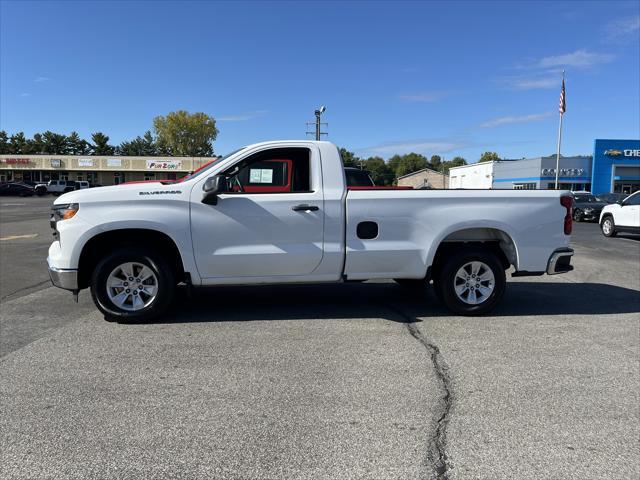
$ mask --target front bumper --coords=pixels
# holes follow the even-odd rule
[[[67,290],[76,291],[78,290],[78,273],[77,269],[63,269],[52,267],[49,263],[48,270],[51,281],[54,286]]]
[[[583,215],[582,219],[585,221],[591,221],[598,220],[600,216],[601,212],[602,211],[593,211],[589,212],[584,212]]]
[[[574,253],[573,249],[569,248],[564,248],[555,251],[549,259],[547,268],[546,273],[550,275],[565,273],[573,270],[574,267],[570,264],[572,257]]]

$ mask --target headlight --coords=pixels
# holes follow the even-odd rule
[[[586,213],[590,213],[594,211],[594,209],[592,208],[585,208],[584,211]]]
[[[79,204],[75,203],[68,204],[54,205],[52,208],[53,212],[53,216],[52,221],[56,222],[73,218],[79,210]]]

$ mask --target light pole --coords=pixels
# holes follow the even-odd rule
[[[315,126],[315,139],[319,141],[321,138],[321,115],[325,112],[326,108],[325,106],[321,106],[320,109],[315,110],[315,115],[316,119]]]
[[[321,121],[321,116],[326,110],[326,106],[322,106],[314,111],[315,117],[315,123],[307,122],[307,128],[312,125],[316,126],[315,127],[315,131],[307,131],[306,133],[309,135],[314,134],[316,140],[321,140],[321,135],[327,135],[327,133],[320,130],[323,124]],[[325,127],[328,124],[324,123]]]

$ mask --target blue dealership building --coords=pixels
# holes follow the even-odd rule
[[[640,189],[640,140],[596,139],[594,143],[593,156],[560,157],[559,189],[578,191],[585,190],[597,194],[614,192],[625,193],[632,193]],[[450,188],[534,189],[555,189],[556,157],[552,156],[509,160],[472,164],[450,169]]]
[[[612,192],[631,193],[640,189],[640,140],[627,140],[597,139],[594,143],[594,149],[591,170],[591,191],[595,194]]]

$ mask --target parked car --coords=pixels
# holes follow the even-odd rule
[[[419,190],[383,189],[374,186],[348,189],[338,148],[329,142],[305,141],[264,142],[245,147],[174,184],[140,183],[69,192],[55,199],[51,224],[55,236],[48,253],[49,274],[54,285],[75,292],[88,287],[98,309],[108,318],[137,321],[161,315],[171,303],[177,283],[184,282],[190,286],[336,282],[388,279],[425,285],[433,280],[436,294],[451,311],[465,315],[485,314],[498,304],[506,288],[506,270],[513,266],[516,276],[556,274],[572,270],[570,241],[572,198],[570,192],[530,190]]]
[[[640,233],[640,191],[638,191],[617,203],[609,205],[603,208],[600,218],[600,224],[602,232],[606,237],[613,237],[622,232],[631,233]]]
[[[590,193],[574,192],[573,195],[574,200],[573,213],[573,220],[577,222],[586,221],[597,221],[603,208],[607,205],[606,202],[598,201],[594,195]]]
[[[630,194],[620,193],[604,193],[602,194],[596,195],[596,199],[601,202],[608,204],[612,204],[623,201]]]
[[[34,194],[34,188],[29,185],[23,183],[15,182],[7,183],[0,185],[0,195],[5,196],[22,196],[20,197],[33,196]]]
[[[36,185],[35,190],[38,195],[42,195],[47,193],[51,193],[57,195],[78,189],[89,188],[90,186],[88,181],[81,181],[77,182],[72,180],[50,180],[49,182]]]

